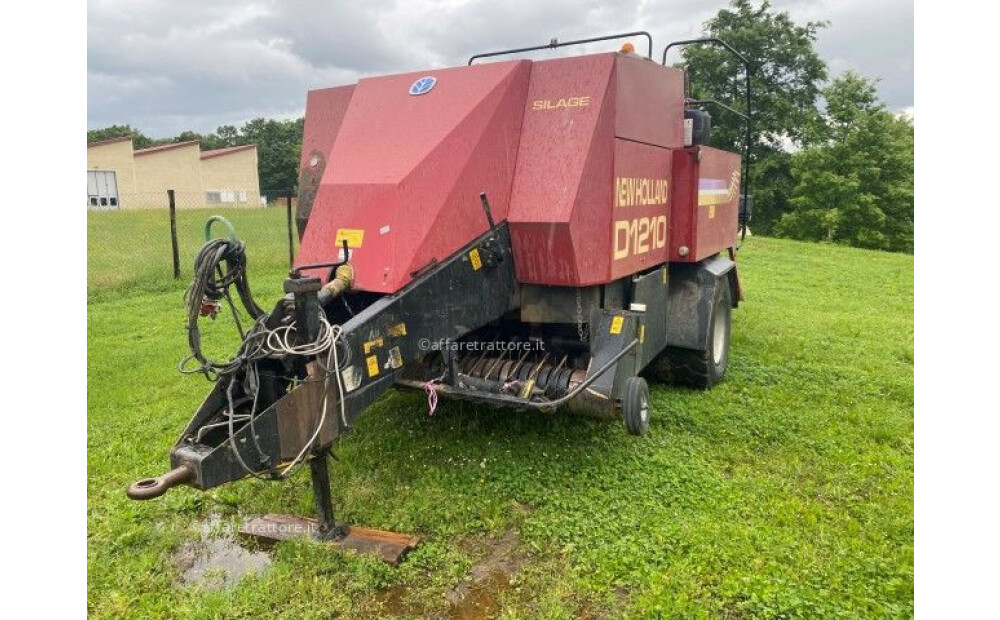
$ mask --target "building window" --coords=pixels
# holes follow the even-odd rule
[[[207,204],[219,204],[241,202],[246,202],[245,192],[237,192],[230,190],[210,190],[205,192],[206,200]]]

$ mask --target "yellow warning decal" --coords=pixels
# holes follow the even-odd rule
[[[356,229],[338,229],[335,240],[335,243],[339,248],[346,240],[349,248],[358,248],[362,247],[364,235],[364,230]]]
[[[640,325],[639,332],[639,343],[642,344],[644,343],[644,325]]]
[[[525,399],[529,398],[533,390],[535,383],[535,379],[528,379],[525,383],[522,390],[520,394],[520,398]]]
[[[402,337],[407,335],[407,332],[405,322],[402,322],[394,326],[388,327],[387,332],[388,336],[393,337]]]
[[[624,317],[620,316],[615,316],[612,320],[610,327],[610,334],[620,334],[622,330],[624,319]]]
[[[478,270],[482,267],[482,263],[478,248],[474,248],[469,252],[469,256],[472,266],[474,270]]]
[[[367,369],[369,377],[375,377],[379,372],[379,367],[377,357],[376,355],[372,355],[366,358]]]
[[[714,219],[715,215],[716,206],[715,204],[711,204],[710,203],[708,213],[709,211],[708,218],[710,219]]]
[[[384,346],[384,341],[382,337],[380,337],[373,340],[365,342],[363,345],[363,350],[366,355],[370,353],[374,348],[380,348]]]
[[[667,284],[667,271],[666,267],[661,269],[662,277],[662,282],[663,284]]]

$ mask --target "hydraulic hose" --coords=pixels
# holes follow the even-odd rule
[[[247,262],[244,243],[239,240],[232,224],[220,216],[213,216],[207,221],[205,230],[207,241],[197,254],[194,263],[194,278],[185,295],[188,337],[191,354],[180,363],[180,371],[187,373],[202,372],[211,380],[220,374],[226,374],[239,368],[244,358],[263,343],[252,337],[246,337],[236,357],[226,362],[218,362],[207,357],[202,351],[198,322],[200,317],[213,312],[222,299],[226,299],[238,327],[243,335],[235,305],[229,292],[230,287],[235,287],[243,308],[255,322],[266,315],[253,299],[247,276]],[[213,222],[222,222],[228,229],[230,238],[211,238],[211,227]],[[197,360],[198,366],[192,366],[191,360]]]

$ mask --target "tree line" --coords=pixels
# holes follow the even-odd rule
[[[755,210],[751,226],[754,233],[901,252],[913,252],[914,127],[912,118],[893,114],[877,96],[876,81],[849,71],[830,80],[826,64],[814,49],[817,36],[828,22],[795,23],[786,12],[775,11],[767,0],[756,6],[748,0],[734,0],[704,24],[704,35],[723,39],[747,58],[751,67],[753,124],[750,185]],[[153,140],[127,125],[88,131],[88,141],[131,135],[136,148],[197,139],[205,150],[254,143],[258,148],[261,187],[273,190],[296,189],[304,119],[282,120],[256,118],[238,128],[228,124],[205,136],[189,130],[169,139]],[[742,64],[723,49],[710,46],[685,46],[678,66],[687,66],[692,99],[715,99],[737,110],[742,110]],[[710,145],[739,152],[744,138],[743,119],[722,107],[706,106],[713,118]]]
[[[705,24],[704,35],[723,39],[747,58],[751,68],[753,125],[751,187],[755,211],[751,227],[755,233],[901,252],[913,253],[914,120],[891,113],[877,95],[876,81],[848,71],[830,80],[827,66],[813,47],[818,34],[828,22],[795,23],[786,12],[774,11],[767,0],[756,7],[748,0],[734,0]],[[682,64],[688,67],[692,99],[716,99],[742,111],[743,68],[739,61],[717,46],[684,47]],[[742,119],[721,107],[705,107],[714,116],[710,145],[729,150],[739,150],[744,136]]]

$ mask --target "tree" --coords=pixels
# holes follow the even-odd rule
[[[895,251],[913,252],[914,132],[910,118],[895,116],[877,99],[875,82],[848,71],[823,91],[826,101],[825,140],[792,155],[791,172],[795,183],[791,198],[791,210],[781,216],[775,231],[779,235],[808,240],[825,240],[854,246]]]
[[[194,131],[187,130],[182,132],[170,140],[170,142],[175,143],[192,141],[196,141],[200,143],[204,143],[205,137]]]
[[[133,141],[133,147],[136,149],[148,148],[156,143],[138,130],[127,124],[125,125],[114,125],[104,128],[89,130],[87,132],[87,143],[121,137],[131,137]]]
[[[241,145],[241,138],[239,130],[234,125],[222,125],[214,132],[214,136],[210,134],[218,144],[214,148],[221,148]]]
[[[730,6],[721,10],[705,24],[704,35],[724,40],[747,58],[751,68],[753,128],[751,191],[755,199],[754,229],[766,233],[788,207],[788,192],[791,188],[789,143],[798,147],[818,139],[822,123],[816,107],[821,85],[827,78],[826,66],[813,47],[818,32],[827,22],[795,23],[786,12],[775,12],[767,0],[756,8],[747,0],[733,0]],[[713,99],[743,110],[743,68],[741,63],[724,49],[713,46],[687,46],[682,53],[689,70],[693,98]],[[737,152],[743,142],[744,128],[742,119],[716,107],[708,107],[714,119],[710,145]]]
[[[293,190],[297,188],[298,172],[304,122],[302,118],[286,121],[258,118],[248,121],[240,130],[241,142],[247,144],[252,143],[257,145],[260,177],[260,187],[264,190]]]

